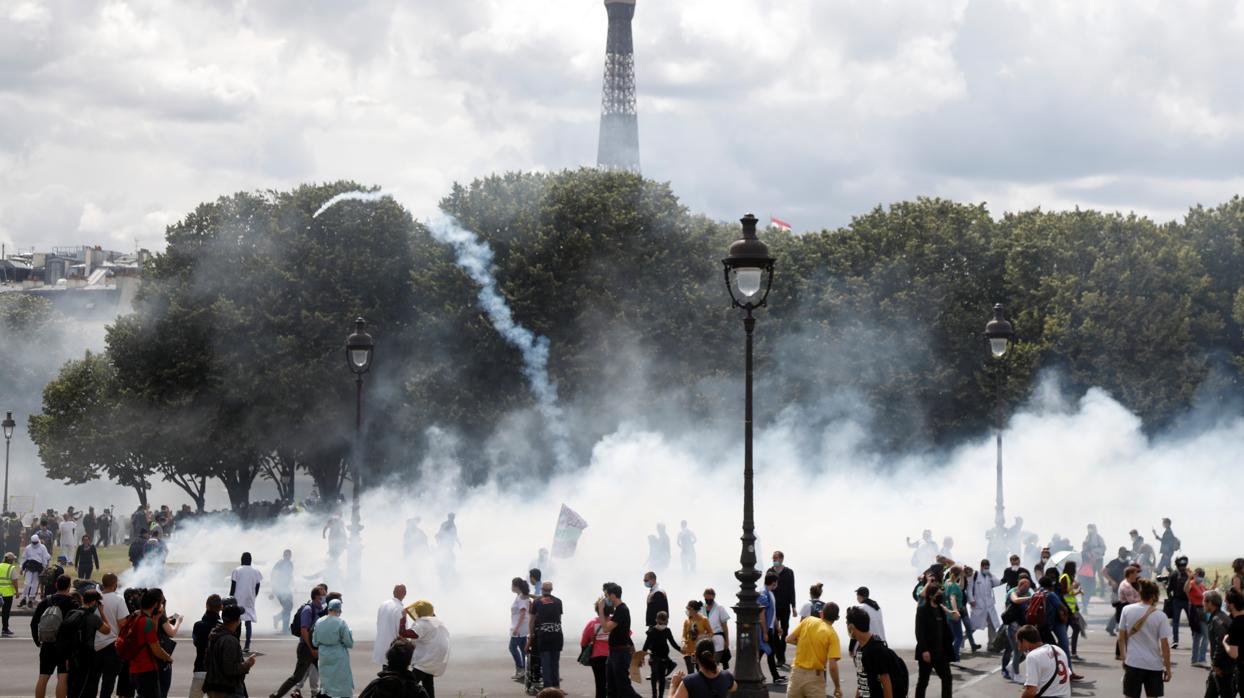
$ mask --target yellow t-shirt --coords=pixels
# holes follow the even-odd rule
[[[792,632],[797,641],[794,667],[817,671],[824,671],[829,659],[841,659],[840,641],[834,628],[819,617],[807,617]]]

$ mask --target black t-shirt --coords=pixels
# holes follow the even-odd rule
[[[889,654],[880,642],[874,637],[868,643],[857,649],[855,660],[857,675],[857,689],[862,698],[878,698],[884,695],[879,676],[889,673]]]
[[[629,609],[625,603],[620,603],[613,609],[611,617],[616,626],[609,632],[609,648],[625,648],[632,644],[630,639],[631,621]]]
[[[1126,561],[1116,558],[1105,565],[1104,572],[1117,584],[1123,581],[1126,568],[1128,564]]]
[[[718,675],[710,679],[698,672],[691,674],[684,679],[683,685],[686,686],[689,698],[725,698],[730,694],[730,690],[734,683],[733,675],[728,671],[721,671]]]
[[[551,596],[541,596],[533,602],[533,616],[536,633],[536,642],[540,651],[562,651],[564,644],[564,638],[561,623],[563,612],[561,599]]]
[[[1240,616],[1233,616],[1231,622],[1228,632],[1227,639],[1228,644],[1235,646],[1240,649],[1236,661],[1237,667],[1244,671],[1244,615]]]

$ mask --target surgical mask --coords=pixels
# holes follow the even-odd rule
[[[714,599],[710,598],[705,598],[705,604],[706,606],[711,607],[714,603]]]
[[[1020,568],[1020,564],[1012,564],[1010,568],[1013,571],[1018,572]]]
[[[655,582],[651,581],[644,581],[644,586],[649,589],[651,589],[655,586]]]
[[[694,612],[690,609],[689,608],[686,612],[687,617],[690,618],[693,616]]]
[[[614,605],[612,601],[606,598],[605,603],[605,608],[611,609],[615,606]]]
[[[783,568],[783,563],[780,561],[776,561],[776,559],[773,563],[773,567],[779,569]]]

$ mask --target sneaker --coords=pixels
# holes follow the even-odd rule
[[[791,669],[790,665],[786,663],[778,664],[778,668],[785,671],[790,671]]]
[[[0,631],[0,636],[5,637],[12,637],[15,635],[12,631],[8,629],[4,629],[1,633]]]
[[[1171,644],[1170,649],[1175,650],[1173,649],[1178,649],[1179,645],[1179,642],[1175,642]]]
[[[290,698],[303,698],[300,689],[296,688],[290,693]],[[275,696],[271,697],[275,698]]]
[[[1013,681],[1013,676],[1008,669],[1003,668],[1001,672],[1003,678],[1008,681]]]
[[[785,685],[788,683],[788,679],[786,677],[778,676],[773,681],[773,685]]]
[[[1070,677],[1072,681],[1081,681],[1085,680],[1085,677],[1076,673],[1072,673],[1071,677]]]

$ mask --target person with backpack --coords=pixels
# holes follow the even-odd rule
[[[819,617],[826,603],[821,598],[823,591],[823,584],[819,582],[810,587],[809,591],[810,599],[801,606],[799,612],[799,617],[801,621],[811,616],[815,616]]]
[[[932,673],[936,673],[941,681],[941,698],[952,698],[952,678],[950,670],[950,660],[953,654],[950,628],[945,609],[943,605],[945,598],[939,582],[930,580],[923,588],[920,604],[917,609],[915,626],[916,644],[915,657],[918,664],[918,680],[915,694],[916,698],[924,698]]]
[[[888,647],[883,639],[871,631],[872,618],[861,606],[853,606],[846,611],[847,630],[856,649],[852,657],[854,663],[857,683],[856,698],[906,698],[909,680],[907,666],[896,653]]]
[[[209,698],[246,698],[245,677],[255,663],[255,655],[244,656],[239,639],[239,632],[243,616],[246,612],[242,606],[232,606],[222,611],[222,622],[213,628],[209,637],[209,644],[205,665],[205,674],[202,685],[204,691]]]
[[[697,672],[687,675],[680,671],[672,676],[669,698],[727,698],[736,688],[734,677],[729,671],[720,668],[716,658],[717,653],[711,637],[699,641],[696,650]]]
[[[1038,629],[1030,625],[1025,625],[1018,630],[1016,635],[1021,651],[1026,654],[1024,683],[1025,689],[1020,698],[1034,698],[1038,696],[1055,698],[1072,696],[1068,658],[1059,646],[1044,643]]]
[[[291,634],[299,638],[296,654],[296,662],[293,674],[280,686],[276,692],[270,694],[270,698],[280,698],[305,678],[311,666],[315,664],[318,658],[318,651],[312,644],[311,634],[319,614],[325,592],[322,587],[316,586],[311,590],[309,603],[305,603],[292,618],[290,629]]]
[[[122,633],[117,642],[117,653],[122,660],[127,661],[131,685],[135,691],[136,698],[163,698],[160,680],[160,662],[171,666],[173,658],[160,643],[159,634],[160,618],[162,614],[163,595],[160,589],[152,588],[144,591],[140,601],[140,610],[132,613],[124,624]]]
[[[58,647],[57,639],[61,624],[69,613],[78,607],[77,603],[70,595],[71,580],[68,576],[62,575],[55,581],[55,593],[44,598],[36,608],[31,618],[31,631],[34,642],[39,648],[39,674],[35,690],[35,698],[45,698],[47,685],[53,673],[57,674],[56,696],[62,698],[68,694],[68,682],[66,658]]]
[[[65,660],[68,672],[68,685],[69,695],[76,698],[85,694],[85,688],[90,685],[91,674],[94,666],[94,644],[97,633],[110,634],[112,629],[104,608],[101,603],[102,596],[98,590],[92,589],[82,593],[82,605],[68,613],[57,632],[56,644],[59,652]]]
[[[1172,630],[1169,620],[1157,606],[1160,594],[1157,584],[1149,580],[1140,580],[1138,589],[1141,600],[1124,608],[1121,615],[1118,640],[1124,672],[1123,683],[1123,693],[1126,698],[1139,698],[1142,690],[1151,698],[1164,695],[1164,683],[1171,681],[1171,646]]]
[[[207,653],[209,648],[211,633],[221,622],[221,613],[223,606],[221,597],[215,593],[206,598],[206,610],[201,619],[192,625],[192,639],[195,650],[192,679],[188,698],[202,698],[205,689],[203,687],[207,669]]]
[[[1171,563],[1173,555],[1181,548],[1181,542],[1173,532],[1170,518],[1162,518],[1163,531],[1160,535],[1154,528],[1153,533],[1159,542],[1160,559],[1153,569],[1160,573],[1168,573],[1172,571]]]

